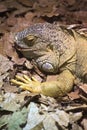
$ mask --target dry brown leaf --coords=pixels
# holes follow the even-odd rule
[[[1,21],[2,24],[0,24],[0,32],[2,35],[3,37],[4,33],[8,33],[8,29],[9,31],[10,29],[7,24],[4,18],[2,18]]]
[[[5,6],[8,10],[7,11],[11,10],[10,11],[13,9],[15,10],[13,11],[12,11],[14,15],[18,15],[18,14],[28,11],[26,10],[30,10],[19,3],[15,0],[5,0],[5,2],[3,1],[0,2],[0,4]]]
[[[40,17],[36,17],[38,16],[34,17],[33,22],[34,23],[40,23],[47,22],[45,20]]]
[[[3,4],[0,4],[0,12],[4,12],[7,11],[7,7]]]
[[[8,59],[2,55],[0,55],[0,75],[4,74],[5,73],[9,70],[12,70],[13,69],[13,65],[12,62],[8,61],[10,60]]]
[[[6,33],[5,34],[2,38],[1,48],[1,52],[3,50],[4,55],[7,56],[11,57],[13,60],[14,62],[14,59],[18,57],[18,56],[15,49],[13,47],[14,38],[14,34]]]
[[[10,85],[9,83],[5,82],[3,86],[3,89],[5,93],[9,93],[7,92],[13,93],[18,92],[18,88],[15,86]]]
[[[14,47],[14,34],[12,33],[4,33],[6,34],[2,37],[1,41],[0,50],[0,54],[2,54],[2,55],[10,57],[13,62],[19,65],[21,65],[25,62],[26,58],[19,58],[19,57]]]
[[[72,124],[76,122],[82,118],[83,114],[82,112],[77,112],[73,113],[71,112],[69,113],[70,123]]]
[[[81,126],[76,123],[73,123],[72,126],[72,130],[83,130],[82,127],[79,127]]]
[[[4,48],[3,40],[1,38],[0,40],[0,54],[4,55],[5,57],[6,54]]]
[[[70,6],[74,4],[75,4],[76,0],[66,0]]]
[[[48,1],[50,0],[43,0],[41,1],[39,0],[38,4],[36,1],[33,5],[33,9],[35,10],[36,16],[40,17],[41,16],[46,16],[50,17],[54,16],[58,16],[59,14],[60,13],[56,12],[56,7],[58,3],[56,0],[52,1],[54,0]]]
[[[73,15],[75,18],[75,19],[80,21],[80,20],[84,22],[86,21],[87,23],[87,11],[75,11],[77,12],[73,13]]]
[[[82,84],[84,85],[79,86],[80,90],[83,92],[87,95],[87,84]]]
[[[71,92],[67,94],[71,100],[75,100],[80,98],[79,91],[79,90],[74,91],[76,92]]]
[[[19,0],[17,1],[23,5],[31,7],[33,6],[34,1],[30,0]]]
[[[17,23],[17,18],[12,15],[10,15],[7,20],[8,21],[6,21],[8,26],[15,26]]]
[[[82,127],[83,125],[84,130],[87,130],[87,118],[84,118],[81,123]]]
[[[1,88],[4,82],[3,81],[9,74],[9,72],[8,71],[13,69],[13,65],[12,62],[8,61],[10,60],[8,59],[2,55],[0,55],[0,86]]]
[[[33,21],[34,16],[35,18],[35,13],[29,12],[25,14],[25,19],[29,21]]]
[[[30,21],[30,20],[23,17],[24,18],[19,17],[18,19],[17,17],[17,22],[15,26],[10,30],[15,33],[16,33],[23,30],[31,25],[32,21]],[[21,23],[21,24],[20,25],[20,23]]]

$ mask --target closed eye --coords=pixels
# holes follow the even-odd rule
[[[29,46],[33,46],[34,45],[37,38],[36,36],[32,35],[28,35],[22,39],[24,43],[28,45]]]

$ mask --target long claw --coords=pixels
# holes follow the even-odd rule
[[[39,82],[36,78],[32,77],[32,80],[36,82]]]
[[[26,75],[23,75],[24,78],[29,82],[33,81]]]
[[[18,85],[24,85],[24,83],[20,81],[14,80],[16,79],[11,79],[11,82]]]
[[[29,85],[21,85],[20,88],[24,89],[22,90],[27,90],[32,92],[32,89],[33,88],[29,87]]]
[[[29,81],[28,81],[22,77],[17,75],[16,74],[16,79],[24,82],[25,83],[29,83]]]

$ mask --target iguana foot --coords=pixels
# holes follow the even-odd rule
[[[41,91],[41,83],[38,81],[33,77],[30,79],[27,75],[23,75],[23,77],[16,75],[16,79],[12,79],[11,82],[17,85],[19,85],[19,87],[25,90],[28,90],[34,93],[40,93]]]

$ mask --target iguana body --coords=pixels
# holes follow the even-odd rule
[[[33,92],[36,92],[41,93],[45,95],[55,97],[62,96],[69,92],[72,88],[74,83],[75,76],[83,78],[84,77],[86,77],[87,71],[87,39],[85,36],[81,35],[76,32],[72,30],[69,30],[61,26],[56,25],[54,24],[44,23],[40,23],[29,27],[29,28],[21,32],[18,32],[16,36],[15,35],[16,43],[16,44],[19,49],[24,55],[25,57],[34,59],[36,61],[37,65],[40,69],[41,70],[46,72],[47,73],[54,73],[58,74],[58,77],[56,81],[55,81],[40,83],[34,85],[34,81],[32,81],[28,84],[30,89],[29,90]],[[26,86],[24,89],[28,89]]]

